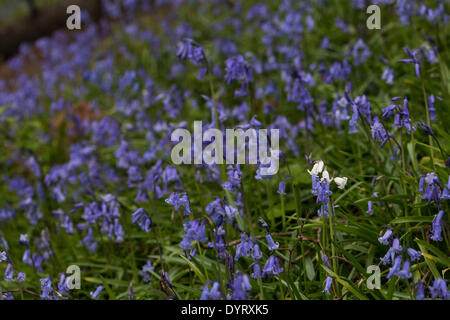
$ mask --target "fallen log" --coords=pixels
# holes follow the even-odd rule
[[[65,0],[60,2],[35,9],[35,12],[26,17],[0,27],[0,57],[7,59],[16,53],[22,43],[31,42],[36,40],[42,37],[49,36],[55,31],[59,29],[66,28],[66,21],[69,16],[66,12],[68,5],[78,5],[82,10],[86,10],[89,14],[92,21],[97,21],[101,15],[101,0]]]

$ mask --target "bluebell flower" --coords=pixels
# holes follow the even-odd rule
[[[279,248],[279,244],[278,242],[274,242],[274,241],[270,233],[267,233],[266,235],[266,239],[268,243],[268,247],[270,251],[271,251],[275,250]]]
[[[263,255],[262,256],[262,252],[261,252],[258,244],[256,242],[253,247],[252,256],[253,259],[257,260],[261,259]]]
[[[6,270],[5,269],[4,280],[7,281],[14,281],[14,272],[11,264],[8,264]]]
[[[268,225],[262,217],[258,217],[258,222],[260,223],[261,227],[267,229],[268,227]]]
[[[417,291],[416,296],[416,300],[423,300],[425,298],[424,287],[423,282],[422,281],[418,281],[416,284]]]
[[[150,226],[152,222],[151,218],[146,214],[144,213],[144,209],[142,208],[137,209],[132,215],[132,223],[134,224],[138,223],[138,224],[141,228],[143,230],[148,233],[150,230]]]
[[[58,291],[61,295],[66,296],[69,294],[69,289],[67,285],[67,280],[71,279],[70,278],[65,276],[64,272],[63,274],[62,272],[60,275],[60,280],[58,284]]]
[[[285,190],[285,182],[283,181],[282,180],[279,184],[279,188],[277,192],[278,194],[282,195],[286,195]]]
[[[330,290],[333,280],[330,276],[327,276],[327,277],[324,282],[325,286],[322,292],[322,293],[326,293],[327,295],[331,295]]]
[[[3,261],[7,261],[7,253],[4,251],[0,251],[0,262]]]
[[[203,222],[203,220],[199,219],[191,221],[189,221],[184,223],[184,230],[186,234],[185,235],[183,239],[179,244],[182,249],[186,252],[192,249],[192,244],[191,246],[192,241],[206,242],[207,241],[207,237],[205,235],[206,228]]]
[[[242,232],[241,235],[241,242],[237,245],[236,250],[235,260],[237,261],[240,257],[249,257],[253,250],[253,241],[252,237],[249,237],[246,233]]]
[[[402,260],[401,256],[397,256],[394,261],[393,264],[393,266],[389,269],[389,273],[388,274],[387,279],[389,279],[394,275],[398,274],[401,270],[401,264]]]
[[[412,277],[412,273],[410,271],[410,264],[409,260],[406,260],[403,264],[403,266],[401,270],[396,274],[399,278],[404,279],[408,279]]]
[[[388,84],[393,84],[394,80],[394,70],[388,66],[386,66],[383,72],[382,76],[382,80],[383,80]]]
[[[41,285],[41,293],[40,297],[45,300],[57,300],[57,299],[54,295],[52,286],[52,282],[50,277],[46,277],[48,278],[44,278],[40,279]]]
[[[245,274],[238,274],[238,275],[234,277],[233,283],[231,287],[232,289],[232,294],[231,299],[234,300],[247,300],[248,298],[248,293],[251,289],[251,285],[248,276]]]
[[[393,232],[392,233],[392,229],[388,229],[384,234],[383,236],[378,238],[378,241],[383,244],[388,245],[389,245],[389,241],[391,240]]]
[[[426,124],[422,121],[419,121],[418,125],[427,135],[434,136],[434,133],[432,129]]]
[[[262,278],[261,271],[261,269],[258,263],[256,262],[253,267],[253,271],[251,275],[251,277],[255,279],[260,278]]]
[[[428,173],[425,178],[422,176],[420,177],[419,186],[419,192],[424,192],[423,196],[422,194],[422,199],[427,199],[429,204],[432,200],[436,203],[440,202],[441,193],[440,186],[440,182],[438,178],[434,172],[430,173]],[[426,188],[425,186],[425,191],[423,190],[424,184],[425,182]]]
[[[231,84],[234,80],[241,81],[241,88],[236,91],[236,97],[244,97],[247,93],[247,84],[253,81],[252,69],[241,54],[233,57],[226,60],[226,66],[225,70],[226,72],[225,77],[226,83]]]
[[[328,256],[324,253],[321,251],[321,256],[322,260],[326,267],[331,268],[330,262]]]
[[[23,283],[26,279],[26,274],[22,272],[18,272],[17,277],[17,279],[16,279],[18,283]]]
[[[150,271],[154,271],[154,267],[153,267],[151,262],[149,258],[146,263],[142,268],[142,269],[139,274],[143,277],[143,281],[144,283],[148,283],[150,281],[151,275]]]
[[[222,295],[219,290],[220,285],[219,282],[214,282],[210,290],[209,288],[209,284],[207,284],[204,286],[200,300],[218,300],[220,299]]]
[[[436,101],[436,99],[440,101],[444,101],[443,100],[441,97],[435,96],[432,93],[428,98],[428,104],[430,116],[430,120],[434,121],[437,120],[435,103]]]
[[[428,287],[430,291],[432,299],[441,298],[446,300],[450,297],[449,292],[447,289],[446,280],[439,278],[438,278],[434,280],[433,285]]]
[[[384,145],[385,145],[389,138],[389,136],[386,130],[381,122],[380,122],[378,117],[375,117],[372,125],[371,126],[372,133],[372,137],[375,141],[382,142],[380,146],[381,149]]]
[[[102,285],[98,286],[95,290],[96,291],[90,292],[90,294],[92,298],[92,299],[97,300],[98,298],[98,297],[103,290],[104,288],[104,286],[100,286]]]
[[[436,217],[433,219],[432,226],[432,235],[430,238],[431,240],[436,241],[442,241],[443,239],[441,234],[442,232],[442,228],[441,226],[442,222],[441,222],[444,212],[443,210],[440,210]]]
[[[351,51],[351,55],[354,57],[355,61],[355,65],[359,65],[367,60],[368,58],[371,54],[369,47],[366,45],[362,39],[358,39],[358,40],[354,46]]]
[[[405,47],[404,50],[408,57],[408,59],[402,59],[397,62],[401,62],[410,64],[414,64],[415,71],[417,78],[420,78],[421,74],[420,67],[420,63],[422,59],[422,55],[418,58],[417,56],[419,52],[419,50],[415,49],[416,50],[411,50],[407,47]]]
[[[419,251],[417,251],[411,248],[408,248],[407,251],[408,255],[411,257],[411,261],[419,261],[421,259],[422,255],[423,254]]]
[[[205,58],[205,56],[202,47],[197,44],[191,39],[185,39],[185,40],[181,42],[178,44],[178,48],[177,57],[182,60],[186,60],[187,59],[191,61],[196,65],[201,65]]]
[[[393,114],[397,107],[396,104],[392,104],[382,109],[383,113],[382,116],[383,120],[386,120]]]
[[[173,206],[174,206],[175,212],[178,212],[178,208],[183,205],[184,210],[183,214],[186,215],[192,214],[192,213],[190,209],[189,201],[186,193],[180,196],[179,194],[174,192],[170,194],[169,198],[166,199],[165,202]]]
[[[276,256],[272,255],[271,255],[266,262],[263,268],[263,272],[262,277],[277,275],[283,272],[283,268],[280,267],[279,262]]]

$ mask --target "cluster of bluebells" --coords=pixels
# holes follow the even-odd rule
[[[330,188],[330,184],[333,180],[336,185],[340,189],[344,189],[348,179],[347,177],[335,177],[334,179],[330,178],[330,176],[322,160],[319,160],[314,163],[312,170],[307,170],[311,176],[312,182],[312,189],[311,191],[313,195],[317,196],[316,202],[322,204],[318,212],[318,216],[323,217],[329,218],[330,214],[330,207],[331,203],[329,198],[332,194]],[[321,179],[319,176],[321,173]]]
[[[412,248],[405,248],[400,245],[399,239],[394,236],[393,229],[389,228],[385,232],[378,240],[382,244],[390,246],[389,250],[386,254],[381,260],[384,265],[391,265],[387,277],[388,280],[393,276],[403,279],[408,279],[412,277],[412,274],[410,270],[411,265],[411,261],[418,261],[421,259],[422,253]]]

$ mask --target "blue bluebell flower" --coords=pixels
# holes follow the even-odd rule
[[[260,278],[262,278],[261,271],[261,269],[258,262],[256,262],[253,267],[253,273],[252,271],[251,277],[255,279]]]
[[[282,195],[286,195],[285,190],[285,182],[283,181],[282,180],[279,184],[279,188],[277,192],[278,194]]]
[[[330,276],[327,276],[327,277],[324,282],[325,286],[322,292],[322,293],[326,293],[327,295],[331,295],[330,290],[333,280]]]
[[[414,250],[415,249],[409,248],[407,250],[408,255],[411,257],[411,261],[418,261],[420,260],[422,256],[422,252]]]
[[[448,299],[450,295],[448,290],[447,289],[446,280],[439,278],[438,278],[434,280],[433,285],[428,287],[430,291],[432,299],[441,298],[446,300]]]
[[[421,59],[422,61],[422,56],[418,57],[416,56],[419,54],[420,50],[414,49],[416,50],[412,50],[407,47],[405,47],[404,50],[408,57],[408,59],[401,59],[397,62],[401,62],[410,64],[414,64],[415,71],[417,78],[420,78],[421,74],[420,65]]]
[[[220,291],[219,290],[220,285],[219,282],[214,282],[210,290],[209,288],[209,284],[206,284],[203,289],[202,294],[200,298],[200,300],[218,300],[220,299],[222,295]]]
[[[183,239],[179,244],[182,249],[186,252],[192,249],[192,244],[191,246],[192,241],[207,242],[207,237],[205,236],[206,228],[202,219],[196,219],[198,220],[189,221],[184,223],[184,227],[185,235]]]
[[[92,299],[97,300],[98,298],[98,297],[103,290],[104,288],[105,287],[101,285],[99,286],[94,290],[96,291],[90,292],[90,294],[92,298]]]
[[[244,300],[248,299],[248,294],[251,289],[251,285],[248,276],[245,274],[237,274],[239,275],[235,276],[231,287],[232,289],[232,294],[231,299],[234,300]]]
[[[266,236],[266,238],[268,245],[269,250],[271,251],[275,250],[279,248],[279,243],[274,241],[270,233],[267,233]]]
[[[148,233],[150,230],[150,226],[152,222],[151,217],[144,213],[144,209],[142,208],[137,209],[132,215],[132,223],[135,224],[137,223],[141,228],[144,231]]]
[[[271,255],[266,262],[263,268],[263,272],[262,277],[277,275],[281,273],[284,269],[280,267],[279,262],[276,256],[272,255]]]
[[[392,233],[392,229],[388,229],[384,234],[383,236],[378,238],[378,241],[383,244],[388,245],[389,245],[389,241],[391,240],[393,232]]]
[[[142,268],[142,269],[139,274],[143,277],[143,281],[144,283],[148,283],[149,282],[151,277],[151,272],[149,271],[154,271],[154,267],[153,267],[151,262],[149,258],[146,263]]]
[[[424,287],[423,282],[422,281],[418,281],[416,284],[417,291],[416,296],[416,300],[423,300],[425,298]]]
[[[443,239],[441,234],[442,232],[442,228],[441,226],[442,222],[441,222],[444,212],[443,210],[440,210],[436,217],[433,219],[432,226],[432,235],[430,238],[431,240],[436,241],[442,241]]]
[[[394,261],[393,264],[393,266],[389,269],[389,273],[388,274],[387,279],[389,279],[394,275],[398,274],[401,270],[401,264],[402,260],[401,256],[397,256]]]

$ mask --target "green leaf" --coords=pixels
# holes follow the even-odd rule
[[[446,255],[440,250],[434,246],[429,243],[419,239],[415,239],[416,242],[420,245],[424,247],[434,253],[437,257],[434,257],[433,260],[435,259],[440,263],[447,267],[450,266],[450,258]]]
[[[316,273],[315,272],[314,266],[311,258],[307,256],[305,259],[306,271],[307,276],[310,281],[313,281],[315,277]]]
[[[394,224],[412,223],[416,222],[420,223],[430,223],[433,221],[433,217],[427,216],[412,216],[408,217],[399,217],[394,219],[389,223]]]

